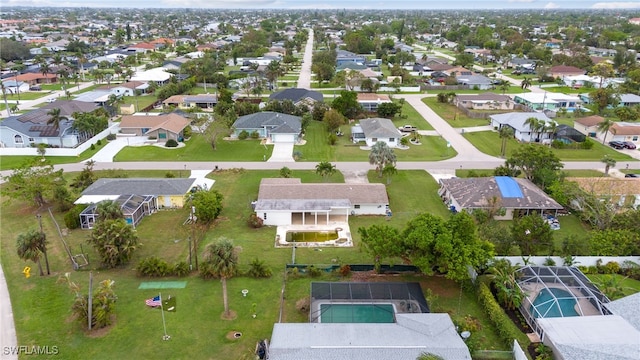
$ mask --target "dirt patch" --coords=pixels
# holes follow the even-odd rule
[[[237,318],[237,314],[235,311],[231,310],[230,309],[227,315],[224,311],[221,315],[221,319],[224,320],[233,320]]]
[[[242,337],[242,333],[238,331],[230,331],[226,334],[226,338],[229,340],[237,340],[241,338]],[[240,334],[240,336],[237,335]]]
[[[345,183],[353,183],[357,184],[362,183],[369,183],[367,175],[368,171],[367,170],[359,171],[354,171],[344,170],[346,171],[342,171],[344,177]]]
[[[90,331],[86,330],[85,333],[88,337],[93,338],[99,338],[104,336],[108,334],[112,328],[116,325],[116,319],[115,315],[111,315],[111,324],[105,327],[99,329],[95,329]]]

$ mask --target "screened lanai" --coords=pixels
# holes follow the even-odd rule
[[[125,221],[135,228],[144,216],[153,213],[157,211],[157,197],[148,195],[144,196],[138,195],[120,195],[116,200],[104,200],[107,201],[113,201],[120,205]],[[82,229],[92,229],[98,217],[97,208],[97,204],[92,204],[80,213],[80,223]]]
[[[600,315],[611,314],[602,304],[610,302],[608,298],[575,267],[548,266],[532,266],[528,265],[517,270],[518,280],[517,285],[525,295],[520,308],[523,315],[531,327],[539,333],[535,319],[540,318]]]

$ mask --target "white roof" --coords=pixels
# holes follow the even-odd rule
[[[544,343],[551,342],[560,354],[564,360],[619,360],[640,358],[640,332],[619,315],[599,315],[597,316],[582,316],[555,318],[540,318],[536,321],[542,328],[544,332]]]
[[[161,68],[151,69],[146,71],[138,72],[129,80],[133,81],[152,81],[161,82],[169,80],[173,74],[165,71]]]
[[[533,92],[529,93],[515,94],[513,98],[518,97],[532,103],[538,103],[553,104],[557,104],[557,102],[553,100],[553,93],[534,93]]]
[[[74,202],[74,204],[95,204],[105,200],[116,200],[121,195],[82,195],[81,197]]]

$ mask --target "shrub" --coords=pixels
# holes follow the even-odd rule
[[[285,166],[286,167],[281,168],[280,171],[280,177],[285,178],[289,178],[292,176],[292,172],[291,169]]]
[[[401,145],[409,145],[410,141],[408,137],[402,137],[400,140]]]
[[[139,276],[162,277],[171,274],[173,270],[168,264],[167,262],[154,256],[145,258],[140,261],[136,269]]]
[[[301,151],[297,150],[294,150],[292,155],[293,155],[294,160],[297,161],[301,159],[303,155]]]
[[[590,139],[587,138],[582,144],[582,148],[585,149],[592,149],[594,145],[594,141]]]
[[[610,274],[616,274],[620,272],[620,265],[616,262],[612,261],[605,264],[604,269],[605,273]]]
[[[556,262],[551,257],[547,257],[544,262],[543,265],[546,266],[556,266]]]
[[[328,144],[332,146],[337,144],[338,138],[336,134],[332,133],[331,132],[328,136]]]
[[[252,277],[257,278],[267,278],[272,276],[272,270],[266,266],[265,262],[256,258],[255,258],[249,264],[250,268],[247,274]]]
[[[240,140],[244,140],[248,138],[249,137],[249,133],[245,130],[242,130],[238,135],[238,139]]]
[[[117,136],[115,135],[117,134],[111,133],[107,135],[106,139],[110,141],[113,140],[115,140]]]
[[[495,327],[498,334],[501,339],[506,346],[511,346],[515,338],[521,341],[523,335],[507,315],[497,302],[487,285],[481,282],[478,287],[478,298],[489,318]]]
[[[188,126],[183,129],[183,138],[187,139],[191,137],[192,135],[192,131],[191,126]]]
[[[69,229],[76,229],[80,227],[80,219],[79,214],[87,207],[84,205],[76,205],[67,212],[64,216],[64,220],[65,226]]]
[[[165,174],[165,178],[175,178],[175,174],[169,171],[170,172],[166,172]]]
[[[91,150],[95,150],[96,148],[95,144],[91,144],[90,149]]]
[[[102,144],[102,142],[99,138],[96,143],[96,145],[101,146]]]
[[[172,271],[173,275],[180,277],[182,277],[186,276],[190,273],[189,264],[188,265],[185,261],[181,261],[174,264]]]
[[[263,225],[263,219],[259,218],[256,213],[252,213],[249,218],[248,221],[248,225],[253,228],[261,228]]]
[[[258,132],[257,131],[253,131],[250,135],[251,139],[256,139],[260,138],[260,136]]]
[[[290,275],[293,278],[298,278],[300,275],[299,269],[296,267],[294,267],[288,270],[289,277]]]
[[[314,266],[315,265],[312,265],[307,268],[309,276],[312,277],[319,277],[322,273],[322,271]]]
[[[339,271],[340,275],[344,277],[348,276],[350,274],[351,270],[350,266],[347,264],[340,266]]]
[[[178,142],[177,141],[173,139],[170,139],[166,141],[165,146],[167,147],[174,148],[178,146]]]

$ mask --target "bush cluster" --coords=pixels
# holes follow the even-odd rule
[[[480,282],[477,292],[478,298],[489,318],[495,327],[498,334],[501,339],[506,346],[511,346],[514,339],[519,339],[521,333],[514,323],[511,320],[500,306],[494,297],[489,288],[486,284]]]
[[[71,230],[76,229],[80,227],[80,219],[79,214],[88,206],[84,205],[76,205],[67,212],[64,216],[64,222],[66,227]]]
[[[136,269],[139,276],[159,277],[170,276],[178,276],[180,277],[188,275],[190,271],[187,263],[183,261],[179,262],[174,265],[169,265],[166,261],[153,256],[151,257],[145,258],[140,261]]]
[[[173,139],[170,139],[166,141],[165,146],[168,147],[173,148],[178,146],[178,142],[177,141]]]
[[[552,141],[551,145],[553,148],[562,149],[584,149],[588,150],[593,148],[594,144],[593,140],[589,139],[585,139],[585,141],[583,142],[573,142],[568,144],[559,140],[556,140]]]
[[[110,141],[113,140],[115,140],[117,136],[115,135],[117,134],[111,133],[107,135],[106,139]]]

